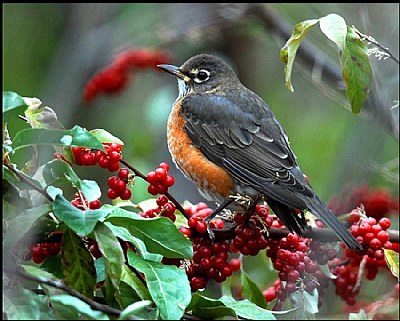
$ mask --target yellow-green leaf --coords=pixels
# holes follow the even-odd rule
[[[384,253],[386,262],[392,274],[396,277],[397,277],[399,283],[399,253],[396,252],[392,250],[384,249]]]
[[[280,52],[280,59],[286,64],[284,73],[285,75],[285,84],[292,93],[294,89],[291,83],[291,76],[294,60],[298,49],[302,41],[307,33],[310,29],[312,27],[319,22],[319,19],[310,19],[312,20],[307,20],[299,23],[295,25],[294,29],[291,36],[284,46]]]

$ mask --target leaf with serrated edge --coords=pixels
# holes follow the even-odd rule
[[[146,260],[139,257],[130,250],[128,250],[128,262],[138,270],[145,274],[147,285],[153,300],[160,310],[161,319],[174,320],[179,320],[182,316],[186,307],[190,302],[191,298],[191,294],[189,282],[186,273],[184,269],[173,266],[164,265],[160,263]]]
[[[62,259],[63,273],[65,277],[64,281],[67,285],[88,297],[93,299],[96,282],[96,273],[92,256],[91,255],[84,245],[82,240],[70,229],[66,229],[63,236],[62,243]]]

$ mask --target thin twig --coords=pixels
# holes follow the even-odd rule
[[[175,206],[185,217],[187,219],[191,218],[190,217],[190,215],[186,212],[182,206],[171,194],[167,192],[165,195]],[[119,161],[128,168],[133,171],[135,175],[141,178],[146,181],[147,181],[147,176],[145,175],[127,162],[126,160],[122,159]]]
[[[3,162],[2,163],[16,175],[17,179],[29,185],[38,192],[42,194],[44,196],[51,202],[53,202],[54,201],[48,193],[44,190],[38,186],[22,175],[17,171],[7,162],[3,160]]]
[[[25,279],[33,281],[41,284],[45,284],[58,289],[62,290],[86,303],[93,309],[108,314],[116,316],[120,316],[121,311],[113,308],[106,305],[101,304],[83,295],[77,291],[69,287],[63,283],[59,281],[48,279],[41,277],[36,276],[29,274],[22,269],[19,265],[16,270],[17,274]]]

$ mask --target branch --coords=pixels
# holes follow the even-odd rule
[[[167,192],[165,195],[175,206],[185,217],[187,219],[191,218],[190,217],[190,215],[186,212],[182,206],[171,194]],[[147,176],[145,175],[127,162],[126,160],[122,159],[119,161],[128,168],[133,171],[135,175],[141,178],[146,181],[147,181]]]
[[[35,190],[44,196],[51,202],[53,202],[53,200],[49,194],[44,190],[38,186],[22,175],[21,176],[20,172],[15,170],[8,162],[3,159],[3,165],[5,166],[13,172],[16,176],[18,180],[23,182],[27,184],[33,188]]]
[[[88,304],[93,310],[97,310],[107,314],[113,315],[118,317],[121,313],[121,311],[113,308],[106,305],[101,304],[83,295],[77,291],[69,287],[62,282],[31,275],[26,272],[19,266],[17,266],[16,273],[23,278],[29,280],[42,284],[45,284],[58,289],[62,290]]]

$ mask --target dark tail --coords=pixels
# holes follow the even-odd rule
[[[337,235],[346,245],[348,247],[355,250],[363,250],[361,245],[354,237],[350,232],[336,217],[316,195],[312,200],[313,201],[309,204],[309,208],[313,214],[320,218],[325,224],[335,231]]]

